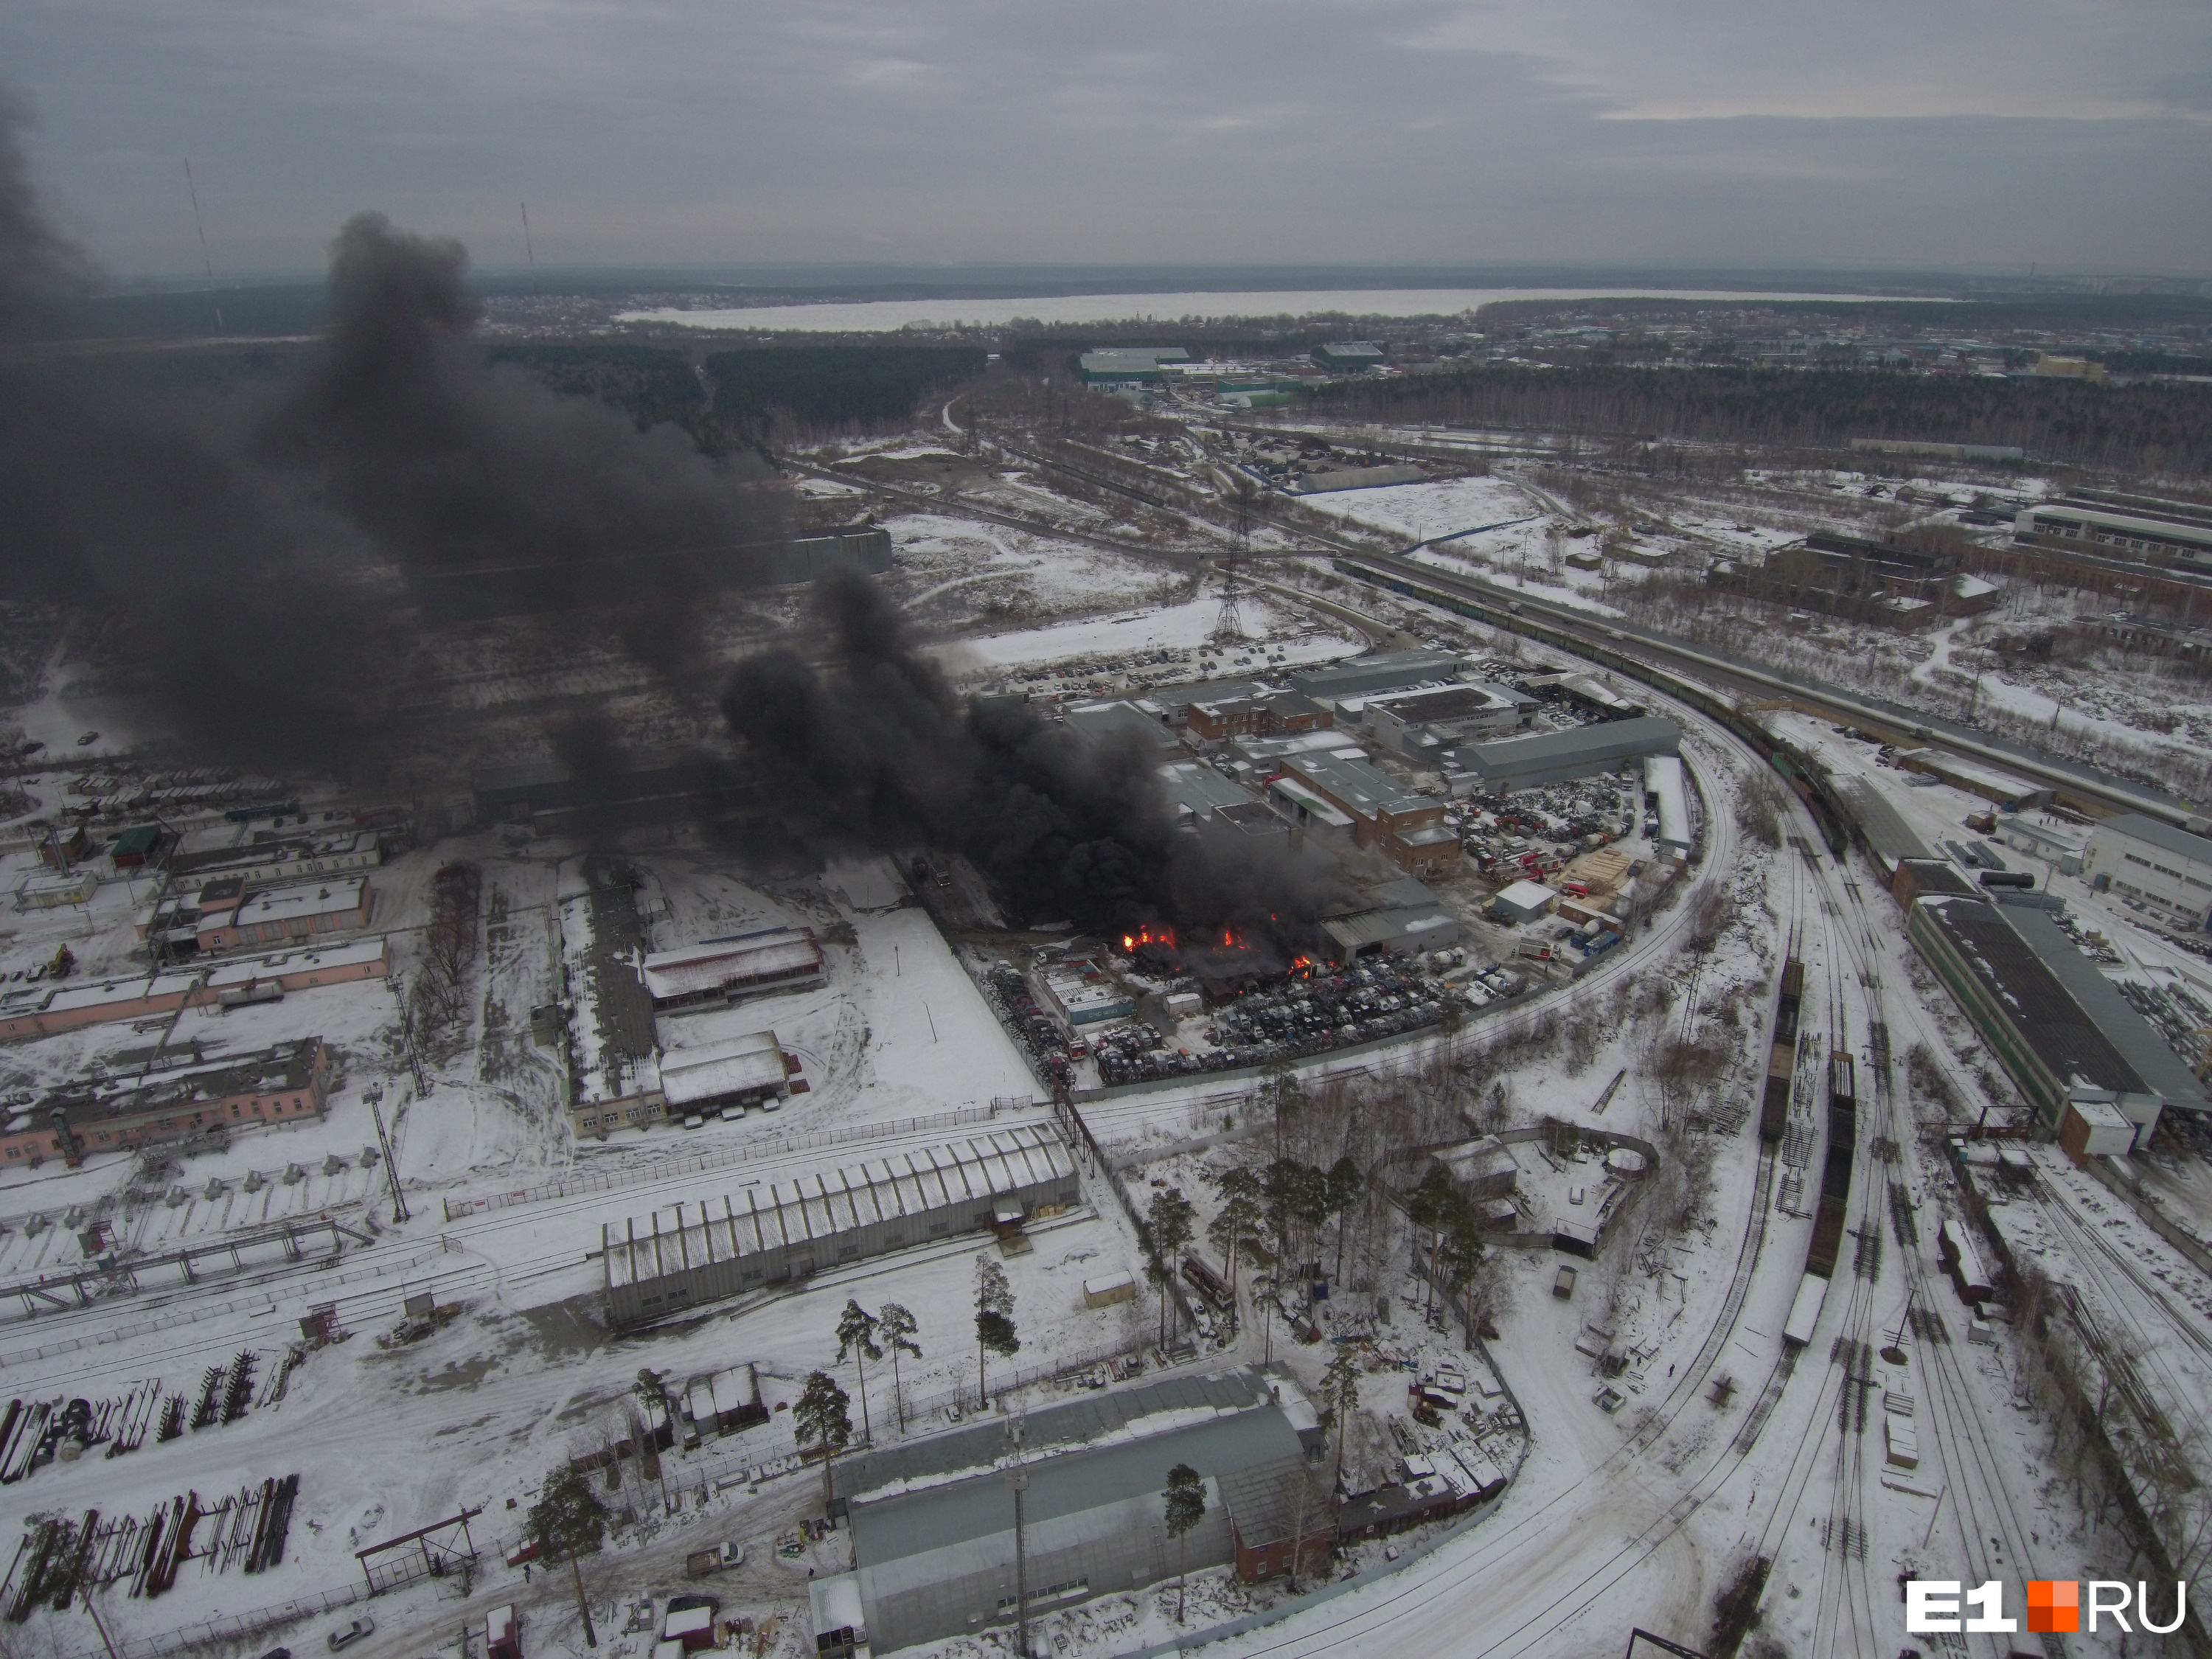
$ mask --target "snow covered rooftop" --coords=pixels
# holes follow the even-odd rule
[[[641,971],[645,986],[657,1005],[702,995],[726,994],[818,976],[822,968],[821,949],[811,930],[786,927],[645,956]]]
[[[698,1103],[739,1095],[782,1090],[787,1075],[779,1039],[773,1030],[763,1030],[693,1048],[678,1049],[664,1054],[659,1066],[663,1094],[672,1114]]]

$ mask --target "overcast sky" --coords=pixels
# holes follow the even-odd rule
[[[373,206],[409,227],[460,236],[488,268],[520,264],[525,198],[540,262],[1662,262],[1713,266],[2064,267],[2212,273],[2212,7],[2204,0],[11,0],[0,9],[0,74],[34,111],[29,150],[40,183],[76,235],[117,276],[195,272],[200,263],[180,157],[191,155],[217,276],[313,270],[344,216]]]

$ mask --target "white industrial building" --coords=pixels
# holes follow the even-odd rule
[[[790,1071],[775,1031],[763,1030],[691,1048],[665,1052],[658,1066],[667,1115],[673,1118],[699,1115],[787,1098]]]
[[[1687,783],[1681,759],[1676,755],[1651,755],[1644,759],[1644,787],[1657,817],[1658,825],[1654,842],[1660,849],[1686,853],[1692,848],[1692,834]]]
[[[814,988],[823,982],[823,959],[817,937],[809,928],[779,927],[645,956],[639,972],[655,1012],[668,1013],[727,1006],[750,997]]]
[[[2098,823],[2091,834],[2082,856],[2082,874],[2094,885],[2141,902],[2182,926],[2201,930],[2212,924],[2212,841],[2142,815],[2124,814]]]
[[[2076,548],[2103,556],[2181,565],[2212,564],[2212,511],[2196,504],[2101,492],[2079,492],[2064,500],[2036,505],[2018,514],[2014,539],[2025,544]]]

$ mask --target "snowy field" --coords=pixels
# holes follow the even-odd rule
[[[1303,505],[1415,542],[1544,514],[1547,508],[1508,479],[1492,476],[1320,494],[1299,498]]]
[[[1125,657],[1156,650],[1194,647],[1209,641],[1218,619],[1221,602],[1216,595],[1177,605],[1133,611],[1054,627],[968,638],[933,648],[953,672],[982,672],[1013,666],[1082,659]],[[1358,650],[1359,641],[1308,627],[1267,599],[1246,596],[1239,607],[1245,634],[1254,640],[1290,635],[1280,649],[1291,664],[1330,660]]]
[[[1154,565],[1087,544],[1057,539],[1000,525],[951,515],[906,514],[885,521],[897,546],[902,608],[920,621],[959,626],[975,617],[1042,617],[1073,611],[1127,604],[1132,594],[1157,591],[1164,597],[1183,585],[1182,579]],[[1034,512],[1037,501],[1019,503]]]

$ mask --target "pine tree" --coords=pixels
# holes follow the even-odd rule
[[[1202,1479],[1190,1465],[1179,1463],[1170,1469],[1164,1491],[1164,1524],[1169,1535],[1176,1540],[1178,1550],[1178,1604],[1176,1618],[1179,1626],[1184,1620],[1187,1575],[1187,1534],[1202,1521],[1207,1510]]]
[[[817,1448],[823,1462],[825,1519],[835,1502],[830,1472],[831,1459],[850,1443],[849,1399],[830,1374],[817,1370],[809,1375],[793,1413],[795,1437],[803,1452]]]
[[[879,1333],[894,1365],[895,1403],[902,1433],[904,1423],[902,1388],[899,1374],[899,1356],[902,1352],[919,1359],[923,1352],[915,1339],[919,1327],[912,1313],[901,1304],[889,1303],[883,1304],[879,1316]]]
[[[1006,1273],[999,1263],[984,1255],[976,1260],[976,1328],[979,1345],[979,1405],[988,1407],[985,1366],[989,1352],[1009,1358],[1019,1350],[1020,1344],[1012,1316],[1014,1300]]]
[[[864,1438],[872,1443],[872,1437],[866,1393],[865,1363],[869,1360],[880,1361],[884,1356],[874,1340],[880,1321],[860,1307],[856,1299],[849,1298],[836,1331],[839,1344],[836,1358],[842,1363],[850,1352],[856,1365],[856,1381],[863,1411]]]

